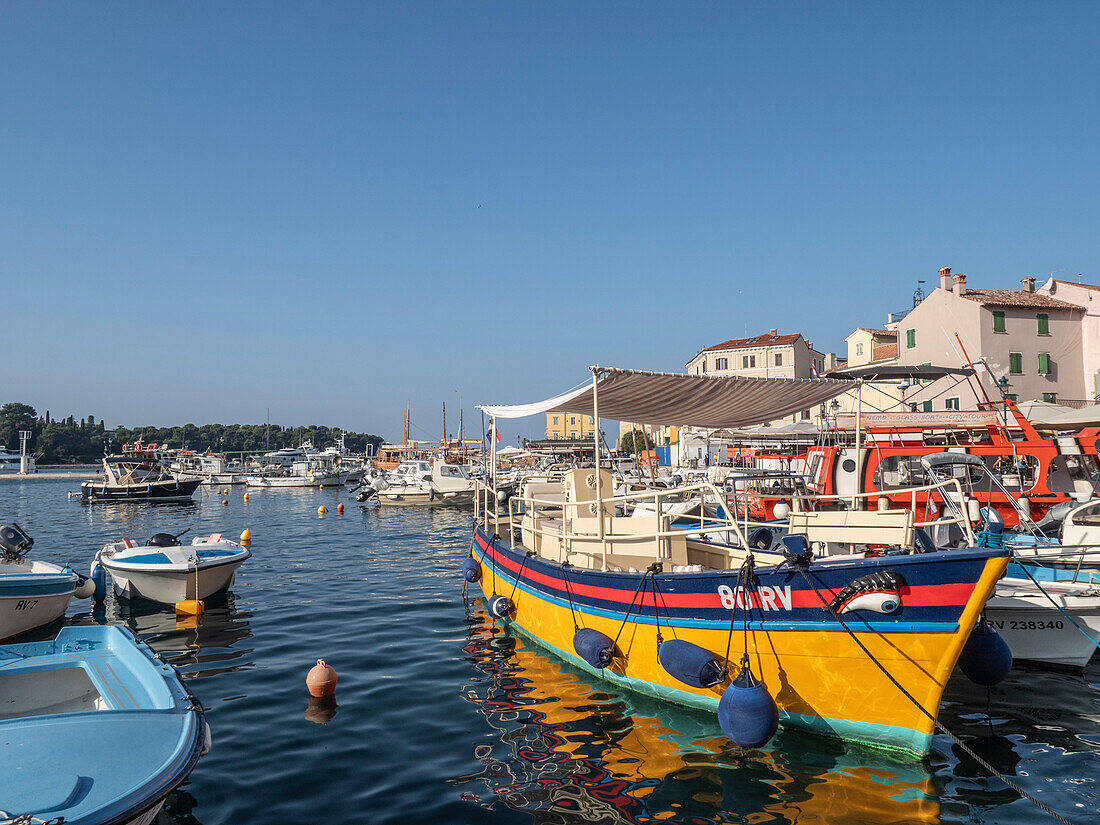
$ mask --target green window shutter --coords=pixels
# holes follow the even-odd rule
[[[1008,400],[1013,402],[1014,404],[1017,400],[1017,394],[1011,394],[1011,393],[1006,396]]]
[[[1050,357],[1049,353],[1039,353],[1038,360],[1038,372],[1042,375],[1049,375],[1051,371],[1050,366]]]
[[[933,410],[932,408],[933,402],[930,400],[922,402],[922,412],[932,412]]]
[[[1002,333],[1006,332],[1005,319],[1005,315],[1004,311],[992,311],[993,321],[993,331],[996,333]]]
[[[1039,335],[1049,335],[1049,314],[1037,314],[1037,325],[1038,329],[1037,331]]]
[[[1022,374],[1023,370],[1022,367],[1022,353],[1010,353],[1010,363],[1009,370],[1010,374]]]
[[[908,329],[906,332],[906,344],[907,348],[915,348],[915,329]]]
[[[1057,393],[1043,393],[1043,397],[1042,400],[1047,403],[1057,403]]]

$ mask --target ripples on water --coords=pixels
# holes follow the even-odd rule
[[[247,526],[254,532],[253,558],[240,569],[232,594],[209,603],[201,620],[178,621],[170,608],[109,600],[104,615],[95,615],[86,601],[74,601],[68,622],[107,620],[127,624],[177,667],[207,709],[215,747],[166,805],[163,823],[582,823],[872,823],[971,822],[1026,823],[1050,821],[940,736],[926,762],[906,762],[796,732],[781,731],[767,750],[739,752],[726,742],[713,716],[665,704],[602,684],[491,622],[479,599],[464,603],[458,567],[470,544],[470,513],[451,509],[362,510],[344,490],[279,490],[218,492],[204,489],[190,505],[83,505],[65,500],[76,481],[0,482],[0,521],[21,523],[36,540],[34,557],[87,569],[96,548],[123,535],[143,540],[155,532],[223,533],[232,538]],[[1100,717],[1100,667],[1095,662],[1082,674],[1016,670],[990,694],[955,675],[940,718],[988,761],[1077,823],[1100,818]],[[339,672],[336,708],[311,705],[303,678],[319,656]],[[337,501],[347,504],[344,516],[334,514]]]

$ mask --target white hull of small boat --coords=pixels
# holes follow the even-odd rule
[[[300,488],[317,487],[326,485],[335,486],[343,484],[346,479],[346,474],[325,474],[325,475],[303,476],[272,476],[246,477],[244,482],[248,487],[263,488]]]
[[[24,559],[17,561],[2,559],[0,563],[0,639],[8,639],[51,622],[63,616],[73,596],[79,581],[75,573],[49,563]]]
[[[244,477],[235,473],[201,473],[195,472],[179,471],[174,474],[177,479],[181,480],[198,479],[202,485],[236,485],[245,483]]]
[[[435,495],[430,486],[424,487],[412,485],[391,485],[377,492],[377,498],[380,504],[400,506],[427,505],[437,503]]]
[[[1064,615],[1031,581],[1016,579],[1002,579],[986,606],[986,615],[990,625],[1005,639],[1015,659],[1084,668],[1100,641],[1100,589],[1092,585],[1061,582],[1044,582],[1041,587],[1065,611]],[[1080,631],[1065,613],[1080,625]]]
[[[232,586],[237,568],[252,555],[249,550],[235,543],[221,540],[213,542],[203,541],[189,545],[170,547],[153,546],[127,547],[123,541],[105,546],[97,556],[97,561],[110,573],[115,594],[122,598],[142,598],[171,605],[182,600],[205,599]]]

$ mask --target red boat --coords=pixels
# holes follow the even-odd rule
[[[835,427],[827,432],[830,443],[808,447],[801,458],[801,484],[768,478],[746,483],[752,513],[773,519],[776,505],[790,498],[788,487],[804,485],[809,495],[844,496],[873,493],[890,501],[889,508],[912,507],[913,494],[902,489],[927,484],[920,457],[949,450],[980,456],[1035,522],[1041,520],[1052,506],[1074,500],[1084,500],[1100,494],[1100,457],[1097,450],[1100,427],[1087,427],[1075,435],[1048,437],[1041,435],[1011,401],[982,403],[976,411],[862,413],[860,447],[856,446],[854,412],[837,416]],[[998,490],[973,492],[980,505],[992,505],[1010,527],[1020,522],[1015,502]],[[917,493],[917,505],[934,511],[938,503],[929,500],[927,493]],[[731,506],[739,499],[744,507],[745,494],[731,496]]]

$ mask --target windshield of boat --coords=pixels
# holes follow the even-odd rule
[[[1051,461],[1047,475],[1047,487],[1051,492],[1062,493],[1092,492],[1100,492],[1100,469],[1097,464],[1097,457],[1086,455],[1059,455]]]
[[[956,478],[965,486],[980,484],[988,472],[995,475],[1010,493],[1024,493],[1034,488],[1039,479],[1040,462],[1033,456],[1018,454],[985,454],[977,456],[984,462],[984,467],[960,462],[940,465],[936,469],[936,474],[941,478]],[[925,485],[933,482],[926,474],[919,455],[885,456],[875,469],[874,483],[877,490],[884,491]]]

